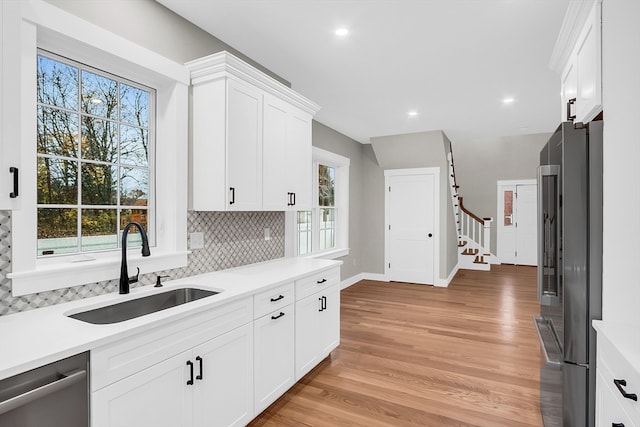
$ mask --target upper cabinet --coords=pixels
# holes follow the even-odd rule
[[[0,69],[0,210],[14,210],[19,207],[20,195],[20,126],[19,104],[21,87],[21,67],[20,36],[20,20],[18,19],[20,11],[20,2],[4,2],[0,3],[0,51],[1,64]]]
[[[199,211],[224,211],[301,210],[310,208],[312,187],[311,138],[311,121],[319,107],[282,84],[227,52],[220,53],[186,63],[191,71],[192,91],[191,114],[191,181],[190,208]]]
[[[577,122],[589,122],[602,111],[602,58],[601,47],[602,43],[601,30],[601,0],[592,0],[581,2],[571,2],[568,9],[550,64],[561,76],[561,121],[573,120]]]

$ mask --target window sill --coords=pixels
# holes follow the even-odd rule
[[[314,253],[302,256],[304,258],[310,258],[327,259],[331,260],[340,258],[349,255],[349,248],[339,248],[326,251]]]
[[[109,280],[118,279],[121,260],[120,251],[112,256],[100,259],[94,259],[78,262],[68,260],[61,260],[57,263],[52,263],[45,266],[38,266],[35,270],[15,272],[6,275],[12,280],[12,295],[15,297],[55,289],[66,288],[79,285]],[[148,257],[142,257],[140,252],[128,254],[128,270],[131,276],[139,266],[141,274],[187,266],[188,251],[180,252],[157,252]]]

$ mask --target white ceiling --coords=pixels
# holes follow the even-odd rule
[[[443,129],[452,141],[553,131],[560,121],[560,79],[548,66],[569,0],[178,0],[157,0],[164,5],[292,83],[292,88],[322,106],[315,119],[362,143],[368,143],[370,137]],[[333,34],[337,27],[347,27],[351,34],[342,38]],[[507,96],[515,99],[511,106],[501,103]],[[417,110],[418,116],[408,117],[409,110]]]

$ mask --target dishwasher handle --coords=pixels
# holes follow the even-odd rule
[[[69,375],[65,375],[59,379],[19,395],[0,402],[0,414],[3,414],[17,408],[61,390],[86,379],[87,373],[85,369],[80,371],[77,371]]]

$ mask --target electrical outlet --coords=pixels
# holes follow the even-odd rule
[[[189,246],[190,249],[199,249],[204,248],[204,236],[202,232],[192,232],[194,233],[190,233]]]
[[[267,241],[271,240],[271,233],[270,228],[264,228],[264,240]]]

